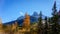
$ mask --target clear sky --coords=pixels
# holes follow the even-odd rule
[[[53,6],[54,2],[54,0],[0,0],[0,18],[2,18],[2,22],[4,23],[7,22],[14,20],[15,20],[19,17],[25,14],[27,12],[30,16],[35,10],[38,14],[41,10],[44,16],[45,15],[51,17],[52,10],[51,10]],[[56,0],[57,4],[57,8],[59,11],[60,6],[60,2],[59,4],[60,0]]]

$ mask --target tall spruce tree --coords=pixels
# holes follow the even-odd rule
[[[59,9],[58,17],[59,17],[58,21],[59,25],[58,26],[59,34],[60,34],[60,11]]]
[[[58,34],[58,26],[57,28],[58,24],[58,16],[56,6],[56,1],[55,1],[52,11],[53,11],[52,16],[53,14],[52,21],[53,24],[52,27],[53,34]]]
[[[41,10],[39,15],[38,22],[38,30],[37,34],[42,34],[43,33],[42,30],[43,30],[42,27],[43,23],[42,25],[42,13]]]
[[[44,27],[45,33],[43,34],[48,34],[48,21],[46,16],[45,18],[45,29]]]
[[[55,1],[52,9],[53,13],[52,14],[54,17],[57,13],[56,4],[56,1]]]
[[[52,20],[50,16],[48,19],[48,24],[49,22],[48,27],[48,31],[49,29],[48,33],[51,34],[52,34],[52,25],[51,27],[52,23]]]

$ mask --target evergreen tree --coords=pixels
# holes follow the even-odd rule
[[[43,26],[42,21],[42,12],[40,12],[39,16],[40,14],[40,16],[38,20],[38,32],[36,33],[40,34],[44,33],[42,31],[43,28],[41,27]]]
[[[58,34],[58,16],[56,6],[56,0],[54,4],[52,11],[53,9],[53,13],[52,16],[53,14],[52,21],[52,25],[53,23],[52,28],[53,34]]]
[[[47,17],[45,17],[45,29],[44,27],[45,33],[43,34],[48,34],[48,26]]]
[[[48,27],[49,32],[47,33],[52,34],[52,18],[50,18],[52,17],[48,18],[48,24],[49,22]]]
[[[60,11],[59,9],[58,15],[59,19],[58,20],[59,25],[58,26],[59,30],[58,28],[59,31],[59,34],[60,34]]]
[[[52,9],[53,13],[52,14],[54,17],[57,13],[56,4],[56,1],[55,1]]]

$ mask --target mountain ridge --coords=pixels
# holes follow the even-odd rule
[[[16,20],[5,23],[3,24],[5,25],[9,24],[10,25],[14,23],[16,22],[14,21],[17,21],[19,25],[23,25],[22,24],[24,20],[25,16],[21,16],[16,19]],[[28,15],[30,16],[30,21],[31,23],[38,22],[39,14],[36,12],[35,11],[32,15]]]

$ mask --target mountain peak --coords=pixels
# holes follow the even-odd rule
[[[32,16],[36,16],[34,17],[38,16],[38,13],[35,11]]]
[[[24,16],[21,16],[16,19],[18,20],[24,19]]]

